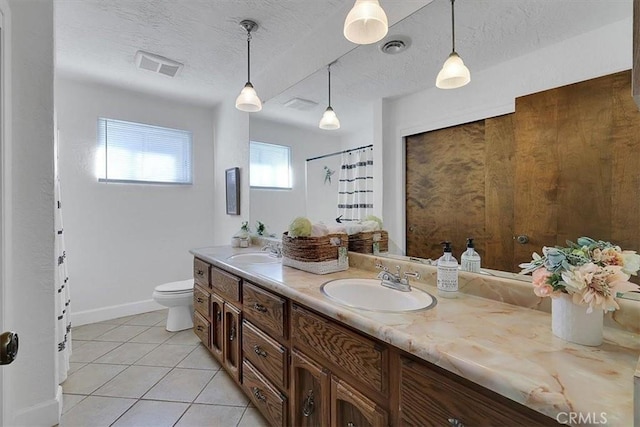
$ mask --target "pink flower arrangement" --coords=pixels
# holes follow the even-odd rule
[[[532,284],[536,295],[540,297],[556,297],[563,293],[571,295],[574,303],[580,305],[587,306],[587,312],[592,312],[595,307],[609,312],[620,308],[615,299],[618,292],[637,291],[640,287],[628,281],[631,275],[636,275],[640,267],[640,256],[634,251],[624,251],[619,247],[609,242],[597,241],[587,237],[578,238],[576,243],[567,241],[568,247],[543,247],[543,257],[534,252],[532,262],[520,264],[521,274],[532,273]]]

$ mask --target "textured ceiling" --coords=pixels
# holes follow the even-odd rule
[[[411,49],[396,55],[383,55],[376,45],[356,46],[342,37],[342,23],[354,0],[55,0],[57,73],[75,78],[87,79],[209,106],[224,102],[232,103],[246,80],[246,33],[237,23],[249,17],[261,25],[252,40],[252,81],[265,105],[262,117],[316,128],[327,101],[326,64],[340,58],[332,70],[332,103],[342,122],[340,133],[356,130],[360,115],[368,113],[367,106],[375,99],[396,96],[433,86],[438,71],[451,49],[450,0],[380,0],[392,25],[387,39],[400,35],[411,38]],[[632,15],[632,0],[460,0],[455,3],[456,19],[456,48],[473,74],[492,65],[628,17]],[[135,68],[134,55],[139,48],[185,63],[184,69],[174,79]],[[303,112],[282,106],[293,97],[307,98],[319,104],[314,110]]]

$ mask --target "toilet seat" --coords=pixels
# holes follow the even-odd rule
[[[178,294],[189,293],[193,292],[194,282],[192,278],[187,280],[179,281],[162,284],[157,286],[154,290],[159,293],[164,294]]]

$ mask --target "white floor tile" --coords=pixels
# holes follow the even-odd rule
[[[64,393],[62,397],[63,403],[63,407],[62,412],[63,414],[67,412],[75,406],[80,402],[88,396],[84,395],[66,394],[65,395]]]
[[[112,427],[139,427],[143,426],[156,427],[169,427],[173,426],[187,409],[190,405],[187,403],[140,400],[115,422]],[[202,425],[212,425],[207,423]]]
[[[108,426],[121,416],[124,412],[137,401],[134,399],[129,399],[89,396],[72,408],[61,417],[60,427],[97,427]]]
[[[193,329],[186,330],[175,333],[175,335],[165,342],[168,344],[174,344],[195,345],[201,342],[199,338],[193,331]]]
[[[166,321],[167,315],[168,310],[159,310],[138,315],[134,317],[126,322],[127,325],[152,326],[157,324],[162,321]]]
[[[118,342],[106,342],[90,341],[78,348],[74,348],[70,358],[70,362],[77,363],[88,362],[92,362],[120,345]]]
[[[269,427],[269,424],[256,408],[247,408],[240,421],[237,427]]]
[[[143,397],[143,399],[176,401],[185,402],[192,402],[207,384],[215,372],[206,370],[186,369],[175,368],[168,374],[147,393]]]
[[[249,402],[249,400],[242,391],[231,378],[227,375],[225,371],[220,370],[200,394],[195,401],[195,403],[199,403],[236,406],[246,407]]]
[[[244,408],[238,407],[223,406],[209,405],[193,404],[182,417],[175,427],[192,427],[215,426],[236,426],[243,414]]]
[[[149,390],[169,372],[170,368],[144,366],[130,366],[94,392],[93,395],[116,397],[139,398],[145,394]]]
[[[195,346],[189,345],[178,345],[162,344],[134,363],[137,365],[156,366],[174,367],[195,349]]]
[[[97,324],[90,324],[72,328],[72,340],[92,340],[105,333],[117,327],[116,325],[95,323]]]
[[[128,341],[138,335],[150,328],[146,326],[141,326],[121,325],[101,335],[94,340],[99,341],[109,341],[124,342]]]
[[[151,327],[145,331],[129,340],[130,342],[149,343],[154,343],[159,344],[163,343],[174,336],[176,333],[169,332],[163,327],[153,326],[155,327]]]
[[[216,370],[220,369],[220,365],[208,349],[204,345],[200,344],[185,358],[176,366],[182,368],[207,369]]]
[[[64,393],[79,394],[90,394],[109,381],[126,368],[126,366],[120,365],[92,364],[88,364],[72,374],[67,379],[62,385]]]
[[[132,364],[150,352],[158,346],[158,344],[134,343],[130,342],[126,342],[103,356],[95,360],[94,363],[123,364],[130,365]]]

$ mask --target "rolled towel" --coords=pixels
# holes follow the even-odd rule
[[[311,238],[312,237],[322,237],[328,235],[329,233],[328,227],[323,223],[315,223],[317,224],[312,224]]]
[[[346,227],[343,225],[331,225],[333,226],[328,226],[328,230],[330,234],[342,233],[346,233]]]
[[[352,235],[360,232],[364,230],[364,229],[363,225],[359,224],[345,224],[345,227],[347,234]]]
[[[378,222],[376,221],[371,220],[367,221],[362,221],[361,224],[363,227],[363,231],[367,232],[380,230],[380,226]]]

